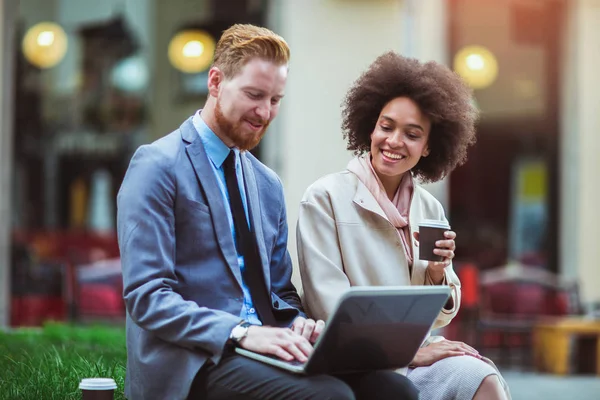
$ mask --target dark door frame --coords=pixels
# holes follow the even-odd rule
[[[561,89],[560,84],[561,72],[562,39],[565,33],[567,4],[565,0],[544,0],[542,7],[535,10],[527,10],[527,2],[516,0],[508,0],[504,2],[507,7],[512,7],[514,29],[511,33],[515,41],[525,41],[543,47],[545,59],[544,64],[546,76],[546,113],[542,123],[536,128],[542,132],[536,136],[535,143],[547,159],[548,165],[548,222],[546,242],[547,266],[548,271],[559,273],[560,247],[560,180],[561,162],[559,149],[561,112],[560,103]],[[456,17],[464,0],[448,0],[448,43],[449,53],[453,54],[458,50],[457,45],[460,29]],[[519,122],[509,120],[492,128],[486,126],[486,121],[482,120],[479,125],[480,137],[485,135],[485,130],[503,128],[509,131],[511,126]],[[469,181],[476,182],[477,178],[475,174],[467,172]],[[523,11],[527,13],[537,13],[537,15],[528,14],[519,16],[518,13]],[[452,197],[452,178],[450,184],[450,197]],[[518,6],[521,10],[517,11]]]

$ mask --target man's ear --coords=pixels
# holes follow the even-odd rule
[[[222,84],[224,76],[221,70],[217,67],[213,66],[209,71],[208,76],[208,80],[207,84],[209,93],[212,97],[218,97],[220,85]]]

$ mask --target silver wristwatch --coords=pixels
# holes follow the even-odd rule
[[[250,323],[246,321],[242,321],[232,329],[229,338],[233,343],[238,344],[241,340],[247,336],[249,328],[251,325]]]

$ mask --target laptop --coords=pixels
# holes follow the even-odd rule
[[[342,297],[314,346],[313,352],[305,363],[282,360],[275,356],[259,354],[242,348],[234,349],[238,354],[299,374],[338,374],[383,369],[395,369],[407,366],[412,360],[449,297],[451,289],[447,286],[414,286],[392,287],[352,287]]]

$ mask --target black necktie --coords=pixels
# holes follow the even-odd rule
[[[252,300],[260,318],[264,325],[276,326],[276,322],[272,310],[269,292],[267,290],[262,270],[262,264],[258,252],[255,235],[250,230],[247,221],[235,170],[235,152],[231,150],[223,165],[227,189],[229,194],[229,201],[234,223],[236,234],[236,246],[238,253],[244,257],[244,265],[243,278],[250,291]]]

